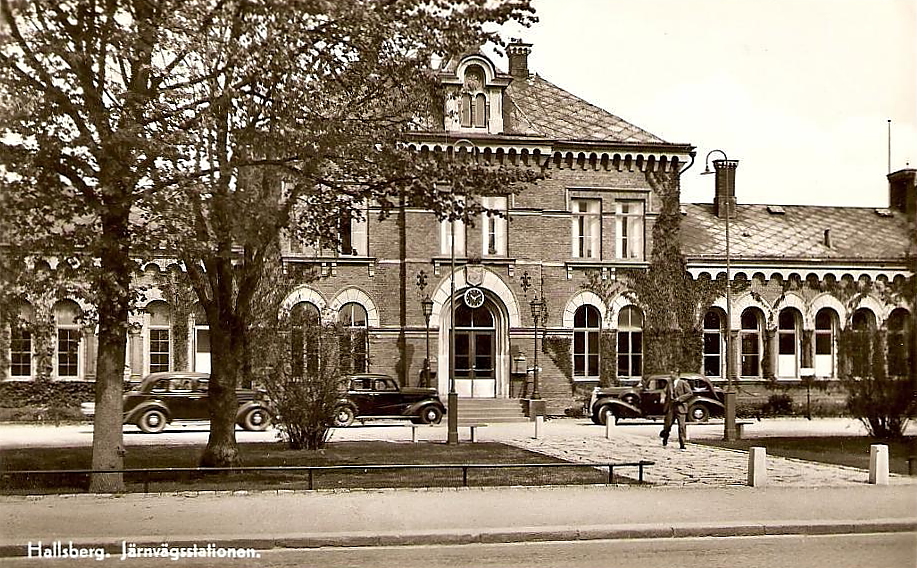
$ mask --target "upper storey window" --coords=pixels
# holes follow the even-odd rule
[[[489,116],[489,107],[484,91],[485,77],[483,69],[478,65],[471,65],[465,71],[461,105],[461,126],[468,128],[486,128]]]
[[[618,201],[616,205],[616,257],[622,259],[633,259],[642,260],[644,256],[644,203],[637,201]]]
[[[572,214],[572,254],[573,258],[596,259],[601,258],[601,201],[597,199],[587,199],[575,198],[571,200]]]

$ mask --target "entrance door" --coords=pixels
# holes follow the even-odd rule
[[[456,322],[455,349],[455,385],[456,391],[460,397],[496,398],[495,356],[496,346],[495,339],[494,314],[486,304],[473,309],[465,305],[457,307],[455,313]]]

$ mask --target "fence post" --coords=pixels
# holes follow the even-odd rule
[[[544,425],[544,415],[536,415],[534,424],[535,430],[535,439],[540,439],[543,431]]]
[[[870,458],[869,483],[879,485],[889,485],[889,465],[888,446],[883,444],[875,444],[870,446]]]
[[[609,409],[606,413],[606,419],[605,423],[606,427],[606,433],[605,435],[606,439],[612,439],[612,432],[615,426],[614,415],[612,411]]]
[[[748,455],[748,464],[747,485],[754,487],[761,487],[767,484],[767,467],[766,448],[762,447],[750,447]]]
[[[614,483],[613,479],[614,479],[613,475],[613,471],[614,465],[612,464],[608,464],[608,484],[612,484]]]

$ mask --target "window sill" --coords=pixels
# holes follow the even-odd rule
[[[376,262],[376,257],[352,255],[328,255],[318,256],[305,254],[289,253],[283,254],[283,260],[287,262],[306,263],[320,263],[335,262],[339,264],[368,264]]]
[[[320,267],[322,277],[333,276],[337,276],[337,268],[340,265],[353,266],[366,266],[369,278],[375,276],[375,269],[377,261],[376,257],[360,256],[329,256],[299,255],[292,253],[285,253],[282,258],[282,262],[292,264],[296,264],[316,266]]]

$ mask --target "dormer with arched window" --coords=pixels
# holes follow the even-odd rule
[[[443,82],[446,86],[448,95],[445,101],[445,130],[454,132],[499,134],[503,132],[503,91],[511,80],[509,76],[500,72],[489,59],[479,53],[464,57],[455,65],[448,66],[451,72],[443,76]]]

